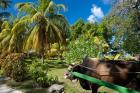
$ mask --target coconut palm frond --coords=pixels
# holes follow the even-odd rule
[[[63,15],[54,15],[51,17],[49,17],[49,21],[58,27],[61,31],[64,37],[65,35],[66,37],[66,33],[68,33],[70,29],[69,30],[70,27],[67,21]]]
[[[9,44],[10,43],[8,43],[11,37],[11,35],[9,35],[3,39],[0,43],[0,49],[1,53],[3,53],[7,52],[7,51]]]
[[[42,44],[40,43],[43,41],[40,41],[39,37],[40,39],[39,35],[39,31],[38,30],[35,34],[35,37],[33,39],[33,43],[32,48],[38,52],[40,52],[42,45],[41,47]],[[40,28],[39,27],[39,29],[40,29]]]
[[[1,31],[3,32],[0,33],[0,41],[4,39],[6,36],[7,38],[7,36],[10,32],[10,30],[5,29]]]
[[[1,27],[2,30],[0,34],[0,41],[1,41],[11,33],[10,26],[8,22],[6,21],[4,21]]]
[[[39,26],[35,26],[31,32],[28,38],[27,37],[27,41],[26,41],[24,46],[24,50],[26,50],[30,49],[28,50],[32,49],[33,46],[31,46],[35,44],[33,43],[37,41],[35,41],[36,39],[36,34],[39,29]]]
[[[44,12],[45,17],[46,16],[50,16],[50,14],[56,14],[57,13],[57,9],[56,4],[52,1],[50,1]]]
[[[65,12],[67,10],[66,6],[63,4],[57,4],[56,7],[57,5],[57,10],[60,11],[64,10]]]
[[[27,14],[31,14],[32,15],[36,13],[37,11],[35,7],[34,7],[32,3],[17,3],[15,6],[19,11],[20,12],[22,13],[23,12]]]
[[[16,36],[13,34],[11,37],[10,41],[9,39],[9,43],[8,52],[12,53],[10,52],[14,52],[14,50],[16,46],[15,42],[16,44]]]
[[[57,25],[61,26],[63,29],[64,27],[69,28],[70,27],[65,17],[64,16],[59,14],[60,15],[53,14],[55,15],[53,15],[48,18],[49,20],[50,21]]]
[[[25,28],[25,27],[29,25],[30,21],[30,17],[28,16],[26,16],[22,18],[13,26],[12,31],[13,33],[17,34],[21,33],[21,30],[22,32]]]
[[[8,43],[11,37],[11,35],[6,36],[1,42],[1,44],[4,48],[5,44],[8,44],[6,43],[10,44]]]
[[[40,44],[44,41],[42,39],[39,38],[41,38],[40,31],[43,31],[39,28],[41,27],[39,25],[35,27],[38,29],[34,29],[37,31],[34,33],[33,39],[32,37],[33,43],[33,44],[32,48],[38,52],[40,51],[41,47],[42,44]],[[46,42],[44,42],[44,43],[45,43]]]
[[[66,37],[62,34],[65,34],[61,32],[63,31],[57,26],[52,23],[51,25],[52,25],[53,30],[52,30],[56,37],[60,39],[57,40],[58,43],[60,40],[60,43],[65,44],[66,43],[65,39],[66,41]],[[59,40],[59,41],[58,42],[58,40]]]
[[[43,13],[44,13],[46,9],[51,1],[52,0],[38,0],[39,2],[37,7],[38,11],[42,12]]]
[[[1,29],[10,29],[10,25],[8,21],[4,21],[2,25],[1,24]]]
[[[47,42],[51,43],[55,43],[57,39],[58,41],[59,39],[58,37],[56,40],[57,35],[51,32],[53,32],[53,29],[50,24],[48,25],[47,25],[45,29],[46,29],[46,33],[45,33],[47,38],[46,39]],[[47,46],[47,45],[46,44],[46,46]]]
[[[11,33],[12,35],[10,41],[9,39],[9,43],[8,52],[12,53],[10,52],[18,52],[22,51],[22,47],[24,38],[24,36],[27,30],[26,27],[28,24],[30,20],[28,19],[31,17],[27,16],[22,17],[19,21],[18,19],[17,23],[12,27],[14,28],[11,28]]]
[[[40,12],[37,12],[36,15],[35,13],[31,19],[31,22],[34,23],[38,23],[45,20],[43,16]]]

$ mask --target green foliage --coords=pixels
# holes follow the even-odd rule
[[[99,37],[103,37],[101,38],[103,39],[110,45],[112,38],[113,34],[113,33],[110,28],[107,27],[108,21],[108,20],[103,19],[102,22],[101,22],[98,24],[97,33]],[[110,47],[111,47],[112,46],[110,46]]]
[[[34,61],[33,63],[28,66],[29,70],[29,73],[32,78],[39,86],[43,87],[47,87],[57,82],[58,81],[57,77],[54,77],[48,74],[48,67],[46,63],[43,63],[39,61]]]
[[[139,49],[140,43],[140,39],[139,41],[140,35],[140,24],[139,26],[140,22],[140,17],[139,19],[140,15],[139,8],[140,4],[138,0],[137,3],[135,1],[131,0],[125,0],[127,1],[119,2],[119,0],[112,9],[108,16],[105,19],[107,29],[108,28],[110,28],[113,34],[112,35],[113,37],[111,43],[110,41],[112,48],[112,49],[116,49],[120,50],[122,49],[127,52],[133,54],[135,54],[140,53]]]
[[[24,60],[26,56],[24,55],[26,54],[18,53],[12,53],[14,54],[9,54],[4,60],[2,64],[2,67],[1,67],[4,72],[5,75],[10,77],[16,81],[23,81],[27,76],[26,66],[26,62]]]
[[[75,40],[81,36],[83,34],[89,33],[93,35],[97,35],[97,32],[99,34],[97,30],[98,26],[95,22],[94,24],[87,22],[85,22],[81,19],[78,20],[72,25],[70,35],[71,33],[70,40]]]
[[[128,27],[127,31],[125,35],[126,37],[124,41],[123,46],[122,46],[125,51],[131,54],[140,54],[140,49],[139,51],[140,47],[140,38],[139,40],[140,36],[140,20],[139,16],[140,18],[140,13],[139,9],[133,9],[132,11],[131,9],[129,16],[128,17],[129,19],[127,23],[129,28]]]
[[[66,62],[70,63],[82,61],[80,60],[86,56],[95,57],[100,57],[100,53],[104,51],[102,45],[99,41],[97,42],[95,42],[97,38],[86,38],[82,37],[80,38],[75,41],[71,41],[68,47],[68,52],[67,50],[64,54],[64,57],[66,61]]]
[[[78,20],[72,25],[70,34],[70,38],[71,40],[75,40],[77,38],[82,34],[83,28],[85,24],[83,20],[81,19]]]
[[[140,42],[139,38],[140,40],[140,35],[139,35],[135,33],[134,34],[130,34],[127,39],[127,40],[124,41],[124,43],[123,47],[125,51],[131,54],[140,54]]]
[[[100,57],[103,52],[107,52],[109,48],[108,43],[107,45],[107,41],[109,44],[109,39],[111,38],[111,34],[110,32],[105,25],[105,23],[103,22],[99,24],[95,23],[94,24],[87,22],[86,23],[81,19],[79,19],[79,20],[75,22],[75,23],[71,28],[71,35],[70,42],[68,46],[68,51],[65,51],[64,55],[65,61],[69,63],[82,61],[80,60],[86,56],[95,57]]]

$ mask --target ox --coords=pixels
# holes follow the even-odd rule
[[[90,76],[104,81],[107,82],[123,86],[129,88],[137,90],[140,90],[140,73],[137,72],[140,72],[140,62],[131,61],[127,62],[119,60],[102,60],[95,58],[91,58],[85,57],[87,58],[84,58],[82,63],[79,65],[71,65],[70,68],[73,71],[88,75]],[[72,76],[67,73],[66,74],[66,78],[68,78],[72,80],[78,79],[82,88],[88,90],[92,90],[92,93],[97,93],[98,88],[100,87],[99,85],[90,83],[90,82],[83,79]]]

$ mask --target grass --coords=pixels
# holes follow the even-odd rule
[[[64,79],[63,75],[64,77],[64,74],[65,70],[66,72],[66,68],[59,69],[57,68],[52,68],[49,72],[50,74],[55,75],[59,77],[59,81],[64,84],[66,93],[91,93],[91,91],[87,91],[81,88],[79,84],[80,83],[74,83],[67,79]]]
[[[48,66],[50,67],[49,74],[53,75],[54,76],[58,76],[59,82],[65,86],[65,93],[91,93],[91,91],[89,91],[82,89],[80,85],[79,86],[79,82],[75,83],[74,83],[67,79],[64,79],[64,73],[67,69],[67,65],[63,62],[59,60],[58,61],[52,60],[48,60],[50,61],[46,61],[48,62]],[[33,87],[35,86],[33,81],[32,80],[28,80],[23,82],[16,82],[12,80],[8,80],[10,81],[7,81],[7,84],[12,87],[16,89],[21,90],[25,93],[47,93],[47,88],[37,88]],[[100,93],[119,93],[117,92],[112,90],[105,87],[100,87],[99,89]]]

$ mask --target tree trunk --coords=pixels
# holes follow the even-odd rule
[[[44,63],[44,51],[42,51],[41,54],[41,62]]]

